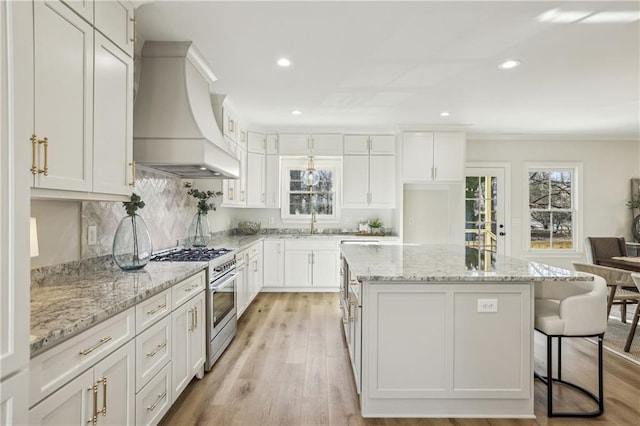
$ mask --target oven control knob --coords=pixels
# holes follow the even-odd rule
[[[216,267],[214,269],[215,272],[220,272],[224,269],[220,266]]]

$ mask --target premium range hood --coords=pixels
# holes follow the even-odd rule
[[[214,117],[209,89],[209,85],[216,80],[207,63],[192,42],[168,42],[146,41],[142,49],[140,81],[134,108],[133,155],[137,164],[164,171],[183,178],[230,178],[235,179],[239,177],[239,161],[228,152],[224,139]]]

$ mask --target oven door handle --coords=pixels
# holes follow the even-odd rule
[[[230,282],[236,279],[236,278],[238,274],[234,272],[235,273],[230,274],[224,281],[214,286],[210,287],[211,292],[216,292],[225,286]]]

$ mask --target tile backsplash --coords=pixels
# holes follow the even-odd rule
[[[147,170],[139,170],[137,172],[136,186],[132,191],[139,195],[145,203],[145,207],[137,212],[143,218],[150,232],[154,251],[175,246],[178,240],[182,240],[186,237],[189,224],[196,211],[196,204],[193,198],[188,195],[181,179]],[[111,254],[113,238],[117,227],[121,219],[127,215],[121,202],[104,202],[91,201],[82,203],[81,212],[81,259]],[[97,244],[89,246],[87,242],[87,228],[92,225],[97,227]],[[217,199],[216,205],[220,204]]]

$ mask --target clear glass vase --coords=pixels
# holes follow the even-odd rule
[[[632,234],[636,242],[640,242],[640,214],[634,217],[632,224]]]
[[[206,213],[197,212],[194,216],[189,227],[188,234],[188,242],[191,246],[196,247],[206,247],[210,240],[211,236],[211,228]]]
[[[124,270],[134,270],[143,268],[148,262],[152,253],[152,244],[149,232],[142,218],[136,214],[122,218],[116,230],[113,242],[113,259],[120,268]]]

